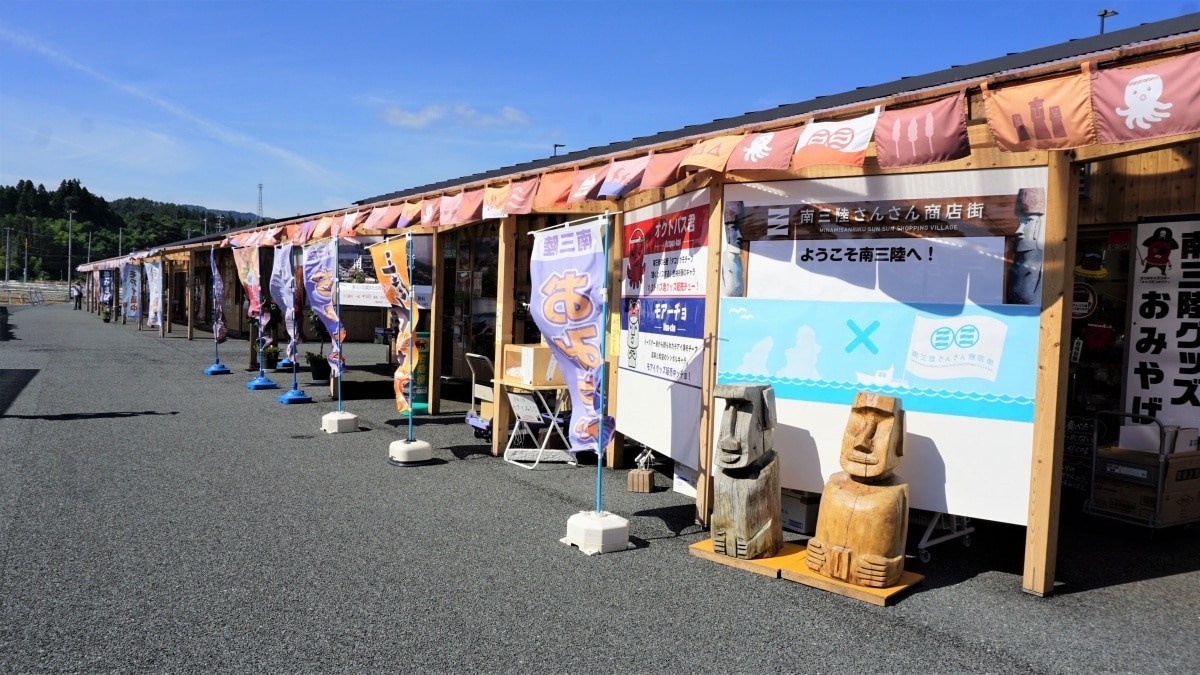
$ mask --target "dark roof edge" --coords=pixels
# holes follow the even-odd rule
[[[1001,73],[1108,51],[1131,44],[1154,41],[1200,31],[1200,12],[1066,42],[921,75],[856,89],[851,91],[728,118],[578,151],[406,189],[357,201],[355,206],[394,200],[522,173],[528,173],[559,165],[576,164],[589,159],[745,126],[760,124],[921,90],[984,78]]]

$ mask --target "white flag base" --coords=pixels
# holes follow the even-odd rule
[[[575,546],[588,555],[626,550],[629,546],[628,521],[624,518],[608,512],[585,511],[577,513],[568,519],[567,536],[559,541],[566,544]]]
[[[325,414],[322,419],[322,430],[328,433],[344,433],[357,431],[358,427],[358,416],[344,411],[336,411]]]
[[[403,439],[392,442],[389,447],[389,463],[395,466],[412,466],[427,462],[432,459],[432,447],[430,443],[415,439],[411,440]]]

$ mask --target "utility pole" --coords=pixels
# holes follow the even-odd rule
[[[217,227],[217,231],[218,233],[222,231],[222,228],[223,214],[218,214],[217,217],[218,222]]]
[[[88,236],[87,262],[90,263],[91,248],[92,238],[92,233],[89,231]]]
[[[9,246],[12,227],[6,227],[5,265],[5,283],[7,284],[10,280],[9,269],[10,271],[10,251]]]
[[[1111,17],[1118,15],[1118,11],[1107,9],[1102,9],[1097,13],[1100,20],[1100,34],[1105,34],[1105,19]]]
[[[123,228],[119,228],[118,256],[123,255]]]
[[[28,252],[29,238],[27,233],[25,240],[25,253],[24,262],[23,283],[28,283]]]
[[[207,217],[206,215],[202,217],[203,231],[203,232],[206,236],[208,234],[207,225]]]
[[[73,277],[73,271],[71,266],[72,252],[73,226],[73,215],[76,211],[73,209],[68,209],[69,221],[68,249],[67,264],[67,278],[69,282]]]

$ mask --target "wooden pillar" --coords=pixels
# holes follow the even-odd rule
[[[443,347],[440,343],[442,323],[441,304],[446,300],[442,298],[442,276],[444,272],[444,237],[436,232],[432,232],[432,288],[428,319],[429,343],[427,370],[429,374],[428,393],[428,414],[435,415],[440,413],[440,386],[441,378],[440,365],[441,361],[440,352]],[[452,348],[449,344],[444,348]]]
[[[185,287],[185,309],[187,317],[187,339],[190,340],[194,339],[194,323],[192,302],[194,297],[195,275],[194,252],[189,251],[187,255],[186,280]]]
[[[721,259],[720,254],[724,236],[723,207],[723,182],[719,179],[710,184],[710,209],[707,245],[708,256],[705,262],[707,271],[701,387],[701,412],[699,442],[699,468],[697,482],[697,522],[709,526],[712,511],[713,489],[712,478],[713,432],[716,425],[712,394],[716,378],[717,338],[720,304]]]
[[[514,291],[515,281],[515,264],[517,244],[517,216],[509,215],[501,219],[498,236],[496,320],[493,359],[495,378],[493,386],[494,411],[492,419],[492,455],[501,456],[508,441],[508,422],[511,412],[505,389],[500,382],[503,377],[503,346],[512,342],[513,319],[511,315],[515,305]]]
[[[623,241],[623,213],[609,213],[609,226],[606,234],[608,243],[607,280],[608,329],[606,339],[606,369],[605,404],[607,414],[615,417],[617,390],[618,370],[621,348],[621,316]],[[606,453],[605,464],[610,469],[622,467],[624,463],[624,434],[614,432],[612,441]]]
[[[164,304],[163,321],[165,325],[165,333],[169,335],[172,331],[172,295],[171,290],[173,285],[172,268],[172,261],[169,259],[164,259],[163,264],[164,292]]]
[[[1053,591],[1056,567],[1068,364],[1066,345],[1069,341],[1070,307],[1066,295],[1073,286],[1073,266],[1077,225],[1078,195],[1072,176],[1072,152],[1050,152],[1047,205],[1044,227],[1045,248],[1043,261],[1041,318],[1040,323],[1028,516],[1022,589],[1026,592],[1044,597]]]

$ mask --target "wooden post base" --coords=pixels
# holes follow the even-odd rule
[[[884,607],[899,595],[922,581],[924,576],[908,571],[903,572],[900,582],[894,586],[880,589],[853,585],[823,576],[809,570],[806,563],[807,550],[804,545],[789,542],[785,542],[776,556],[747,560],[738,559],[713,552],[712,539],[707,539],[689,546],[689,552],[696,557],[774,578],[782,578]]]
[[[629,492],[644,493],[651,493],[654,489],[654,469],[633,469],[628,473],[627,484],[627,488]]]

